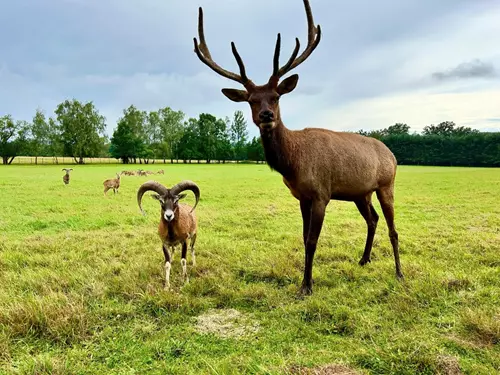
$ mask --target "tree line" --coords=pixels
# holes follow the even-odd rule
[[[468,127],[458,126],[452,121],[446,121],[435,125],[434,124],[424,127],[422,133],[410,133],[410,128],[407,124],[397,123],[383,130],[365,131],[361,130],[357,133],[379,139],[391,149],[400,165],[420,165],[455,166],[500,167],[500,132],[483,132]]]
[[[228,118],[221,119],[209,114],[200,114],[198,118],[186,118],[185,114],[167,107],[154,111],[142,111],[132,105],[124,110],[110,139],[105,135],[106,120],[99,112],[92,102],[82,103],[77,100],[66,100],[58,105],[52,117],[47,117],[42,110],[37,109],[32,121],[14,120],[9,114],[0,118],[0,154],[3,164],[11,164],[16,156],[34,156],[36,165],[39,157],[53,157],[56,164],[61,156],[72,157],[77,164],[84,164],[84,158],[109,157],[119,159],[124,163],[148,163],[160,159],[174,161],[206,160],[206,162],[231,160],[242,161],[264,161],[264,152],[259,139],[255,137],[249,140],[246,121],[241,111],[235,112],[232,121]]]
[[[246,121],[241,111],[235,111],[232,121],[228,118],[221,119],[206,113],[202,113],[196,118],[185,119],[185,114],[181,111],[175,111],[168,107],[155,111],[148,112],[142,111],[132,105],[123,111],[123,116],[119,119],[111,140],[110,149],[111,156],[121,160],[124,164],[141,162],[148,164],[150,160],[163,159],[164,163],[168,158],[172,162],[181,160],[185,162],[195,160],[203,160],[209,163],[214,161],[223,162],[230,160],[242,161],[246,160],[257,161],[264,161],[264,153],[259,139],[255,138],[249,140]]]
[[[47,118],[43,111],[37,110],[31,122],[13,119],[9,114],[0,118],[0,154],[3,164],[10,164],[17,155],[34,156],[37,164],[37,157],[53,157],[56,164],[61,156],[71,157],[79,164],[84,164],[84,158],[109,157],[121,160],[124,164],[135,163],[148,164],[157,160],[183,162],[199,161],[203,160],[207,163],[231,160],[242,161],[265,161],[264,153],[259,137],[249,139],[246,119],[241,111],[236,111],[232,118],[220,118],[203,112],[196,118],[187,118],[184,113],[167,107],[152,111],[143,111],[132,105],[124,110],[110,139],[105,134],[106,120],[95,107],[92,102],[82,103],[76,100],[66,100],[58,105],[52,117]],[[500,166],[500,133],[485,133],[447,121],[425,127],[421,133],[410,133],[410,127],[403,123],[397,123],[385,129],[366,131],[360,129],[357,133],[378,139],[385,143],[395,155],[400,165],[472,166]]]

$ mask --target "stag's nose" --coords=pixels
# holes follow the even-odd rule
[[[260,120],[265,123],[265,122],[269,122],[274,121],[274,116],[273,112],[268,110],[263,110],[265,111],[261,111],[259,115]]]

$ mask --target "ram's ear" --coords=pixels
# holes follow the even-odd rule
[[[152,194],[151,196],[152,198],[161,202],[163,202],[163,201],[162,197],[158,194]]]
[[[179,195],[178,196],[178,200],[180,200],[186,197],[188,195],[186,194],[181,194]]]

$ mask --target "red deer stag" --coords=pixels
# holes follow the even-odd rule
[[[203,9],[199,8],[198,30],[200,42],[194,37],[194,50],[200,60],[217,73],[243,85],[246,90],[222,89],[222,93],[229,99],[235,102],[248,102],[251,108],[253,121],[259,128],[267,162],[272,169],[278,171],[283,177],[283,181],[295,198],[299,200],[303,223],[303,238],[305,250],[305,264],[302,285],[300,291],[302,295],[312,294],[312,270],[313,260],[324,219],[326,207],[330,200],[353,201],[367,224],[367,237],[363,255],[358,264],[363,265],[369,262],[374,237],[379,217],[372,204],[372,195],[375,191],[380,203],[389,229],[389,235],[394,254],[397,278],[403,278],[399,259],[398,236],[394,221],[394,186],[397,162],[392,152],[381,141],[353,133],[337,132],[319,128],[306,128],[295,132],[286,128],[282,121],[278,99],[294,90],[299,78],[297,74],[292,75],[280,82],[280,78],[306,60],[319,44],[321,37],[321,27],[315,26],[309,0],[304,0],[308,29],[308,45],[299,57],[300,43],[298,39],[290,59],[280,69],[279,62],[282,37],[278,34],[276,43],[272,76],[265,85],[256,85],[247,77],[244,64],[233,41],[231,43],[232,51],[240,70],[240,75],[223,69],[212,58],[205,40],[203,21]]]

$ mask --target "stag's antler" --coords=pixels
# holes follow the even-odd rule
[[[297,59],[297,55],[300,47],[300,43],[298,38],[296,38],[296,45],[291,57],[283,67],[279,68],[279,60],[281,44],[281,37],[278,33],[276,44],[274,57],[273,72],[272,78],[278,78],[278,79],[299,65],[307,59],[318,45],[321,39],[321,30],[320,25],[315,26],[309,0],[303,0],[307,18],[308,28],[308,45],[301,55]]]
[[[240,76],[220,67],[212,58],[205,40],[203,18],[203,12],[202,7],[199,8],[198,27],[198,31],[200,42],[198,43],[197,39],[193,37],[195,51],[200,60],[220,75],[245,85],[249,84],[251,82],[246,75],[245,67],[243,61],[236,48],[234,42],[231,42],[232,52],[238,64],[240,72]]]

